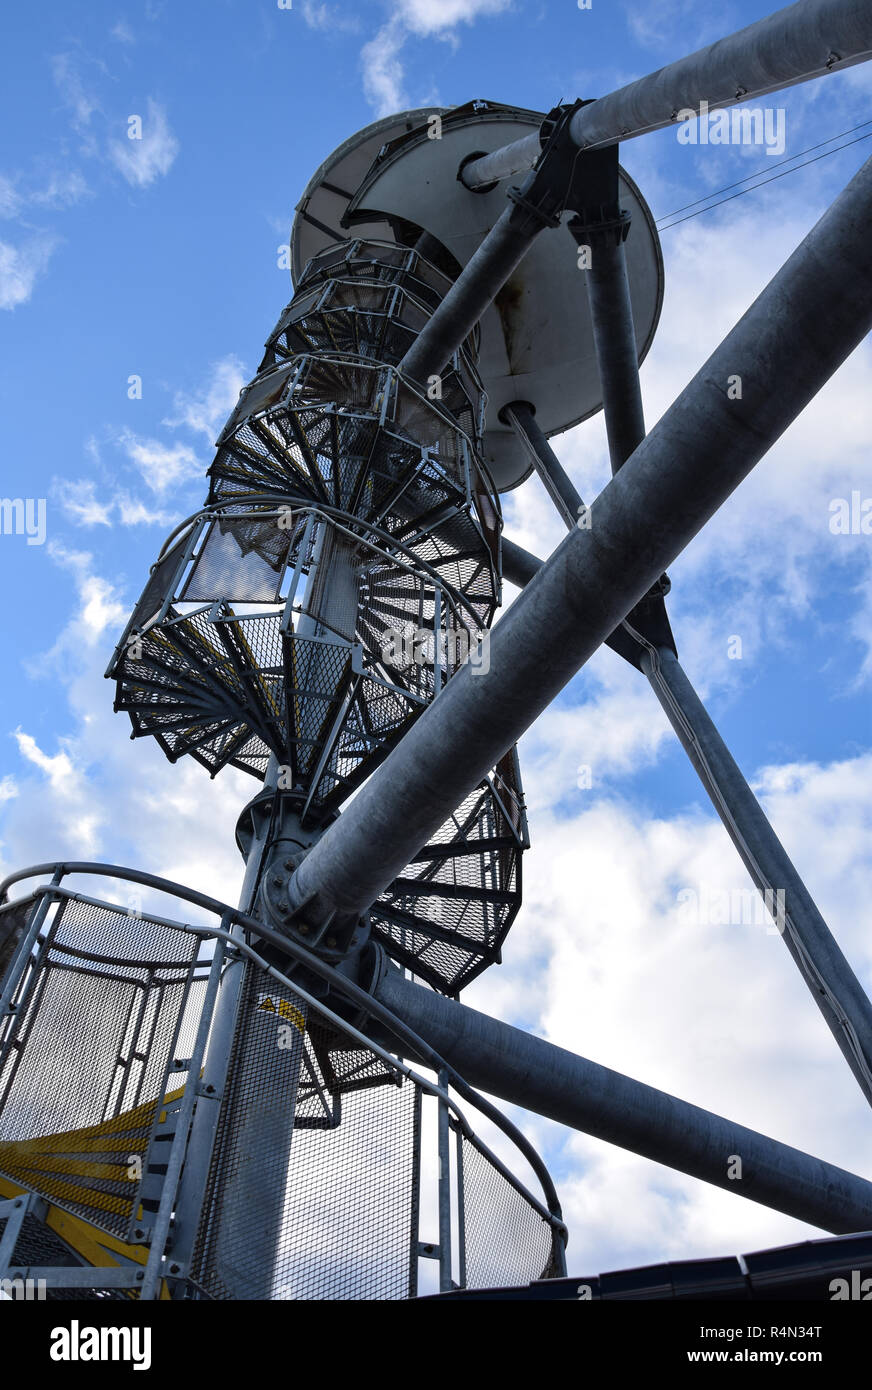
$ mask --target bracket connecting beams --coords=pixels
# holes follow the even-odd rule
[[[581,152],[571,140],[571,119],[586,103],[579,101],[554,109],[545,122],[549,132],[532,171],[519,187],[508,190],[509,205],[494,225],[400,363],[400,372],[421,385],[434,375],[439,375],[452,355],[470,333],[542,231],[559,226],[567,210],[584,219],[587,209],[614,205],[617,199],[617,152]]]

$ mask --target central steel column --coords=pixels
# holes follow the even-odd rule
[[[246,1001],[246,982],[257,967],[238,956],[227,964],[220,987],[202,1085],[190,1139],[176,1216],[175,1257],[186,1264],[191,1258],[201,1218],[208,1223],[207,1250],[216,1275],[231,1298],[239,1300],[270,1300],[286,1202],[287,1175],[294,1129],[296,1097],[303,1047],[304,1012],[297,1021],[280,1020],[291,1027],[294,1046],[278,1046],[279,1014],[258,1011],[256,998]],[[238,907],[253,915],[259,881],[270,847],[267,826],[251,843]],[[224,1112],[223,1155],[226,1164],[210,1194],[219,1202],[215,1210],[203,1212],[220,1112]],[[252,1082],[248,1095],[227,1090],[242,1067]],[[276,787],[278,764],[271,758],[264,787]],[[282,1164],[267,1166],[264,1160],[277,1153],[283,1155]],[[232,935],[243,937],[242,928],[234,927]]]

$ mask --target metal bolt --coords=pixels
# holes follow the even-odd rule
[[[295,866],[294,861],[288,857],[283,863],[284,869],[290,872],[294,870]]]
[[[279,902],[277,906],[277,910],[281,915],[285,915],[289,910],[288,904],[284,902]]]
[[[283,880],[281,876],[275,876],[272,880],[273,886],[277,888],[281,888],[283,884]]]

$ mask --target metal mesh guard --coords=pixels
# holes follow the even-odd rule
[[[447,1106],[457,1141],[444,1178],[457,1195],[450,1239],[454,1279],[462,1287],[529,1282],[553,1272],[556,1234],[549,1214],[455,1115],[454,1103],[354,1033],[251,960],[245,965],[232,1050],[199,1217],[190,1268],[196,1290],[217,1299],[338,1300],[401,1300],[432,1289],[436,1269],[425,1264],[442,1217],[436,1217],[435,1158],[421,1113]],[[185,928],[92,900],[48,897],[37,940],[13,994],[0,1049],[0,1191],[29,1190],[108,1238],[149,1243],[152,1213],[173,1210],[179,1196],[175,1183],[166,1188],[168,1146],[191,1081],[191,1060],[204,1040],[205,971],[213,945]],[[23,1263],[70,1261],[41,1220],[29,1218],[17,1244]],[[191,1138],[186,1125],[179,1129],[174,1148]],[[142,1160],[142,1177],[129,1167],[136,1156]],[[210,970],[216,986],[220,956]]]
[[[193,977],[198,938],[110,907],[64,901],[42,940],[35,964],[19,988],[17,1017],[0,1050],[0,1172],[113,1235],[125,1238],[137,1209],[140,1190],[136,1158],[144,1165],[153,1125],[173,1102],[164,1085],[170,1060],[188,1051],[202,996],[202,983]],[[174,1073],[174,1086],[181,1090],[188,1074],[183,1069]]]

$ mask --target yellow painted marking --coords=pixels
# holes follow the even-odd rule
[[[265,1011],[277,1013],[292,1024],[303,1035],[306,1030],[306,1021],[304,1015],[288,1001],[279,998],[277,1005],[269,995],[256,1005],[258,1011]]]

